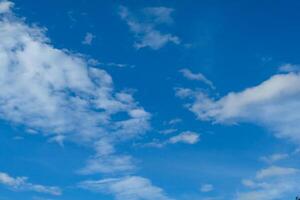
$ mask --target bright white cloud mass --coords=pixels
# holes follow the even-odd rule
[[[186,107],[195,114],[201,120],[207,120],[219,123],[228,123],[232,124],[240,122],[252,122],[264,126],[273,132],[274,132],[277,137],[290,139],[292,141],[298,143],[300,142],[299,126],[300,116],[298,112],[293,112],[296,110],[300,110],[300,74],[295,72],[291,72],[287,74],[281,74],[275,75],[257,86],[248,88],[240,92],[232,92],[219,99],[215,100],[209,97],[203,92],[185,88],[177,88],[176,91],[178,97],[191,99],[191,103],[186,104]]]
[[[37,184],[33,184],[27,181],[29,179],[26,177],[18,177],[14,178],[7,174],[2,172],[0,172],[0,184],[1,184],[13,190],[20,191],[31,191],[39,193],[43,193],[57,196],[62,194],[62,192],[60,188],[53,186],[46,186]]]
[[[0,36],[1,40],[0,47],[0,118],[18,125],[24,125],[30,129],[43,134],[59,142],[67,140],[89,145],[95,149],[96,153],[93,161],[87,162],[93,166],[87,166],[84,171],[99,172],[117,170],[126,170],[130,168],[119,165],[129,161],[125,155],[115,155],[114,143],[134,137],[150,128],[149,123],[150,114],[143,109],[134,99],[130,93],[114,90],[112,78],[106,71],[89,65],[87,60],[81,55],[76,55],[70,52],[53,47],[41,28],[30,26],[10,13],[1,17],[0,24]],[[127,115],[124,119],[114,120],[110,118],[119,113],[123,113]],[[3,2],[0,7],[8,9],[7,2]],[[96,171],[96,161],[108,160],[99,164]],[[131,165],[127,162],[125,166]]]

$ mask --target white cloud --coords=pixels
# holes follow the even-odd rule
[[[171,15],[174,11],[174,9],[165,7],[148,7],[143,10],[145,14],[149,17],[151,21],[157,23],[157,24],[162,23],[162,24],[166,23],[168,24],[173,23],[173,19]]]
[[[298,194],[300,188],[299,184],[299,180],[300,176],[299,171],[293,168],[285,168],[272,166],[265,169],[259,170],[256,174],[255,181],[253,180],[246,179],[242,181],[243,184],[246,188],[246,190],[241,192],[237,192],[236,199],[239,200],[272,200],[285,199],[289,196],[293,196]]]
[[[203,192],[209,192],[213,191],[214,188],[212,184],[205,184],[201,186],[200,191]]]
[[[173,118],[175,119],[172,119],[167,123],[171,125],[177,124],[182,122],[182,119],[178,118]]]
[[[145,144],[140,145],[146,147],[151,147],[160,148],[164,147],[167,145],[181,143],[188,144],[193,145],[191,144],[196,144],[200,139],[200,134],[190,131],[185,131],[180,133],[165,140],[153,139],[152,141]],[[170,134],[169,133],[167,129],[167,133],[163,132],[163,134]],[[170,131],[173,131],[171,128]]]
[[[79,187],[89,190],[97,192],[105,193],[114,195],[117,200],[171,200],[171,198],[167,197],[163,190],[158,187],[153,185],[148,179],[142,177],[134,176],[131,176],[122,178],[105,179],[96,181],[92,180],[85,181],[80,183]]]
[[[119,16],[126,22],[132,32],[135,34],[136,42],[133,46],[138,49],[146,47],[156,50],[161,48],[170,42],[175,44],[179,44],[180,40],[178,37],[168,33],[163,33],[156,28],[157,24],[165,23],[171,19],[171,10],[162,7],[156,8],[147,8],[145,11],[147,16],[152,16],[157,20],[142,21],[138,20],[126,7],[120,6]]]
[[[60,188],[58,187],[50,186],[46,186],[37,184],[33,184],[27,181],[29,179],[26,177],[18,177],[14,178],[7,174],[2,172],[0,172],[0,184],[4,185],[9,188],[16,191],[31,191],[39,193],[43,193],[47,194],[54,195],[58,196],[62,194],[62,192]]]
[[[14,3],[9,1],[3,0],[5,1],[0,1],[0,14],[2,14],[6,13],[11,12],[11,9],[14,5]]]
[[[102,156],[94,157],[88,160],[86,166],[77,172],[81,174],[88,174],[105,173],[109,173],[122,172],[131,171],[135,169],[134,163],[132,157],[127,155],[111,155],[107,156]]]
[[[261,170],[257,172],[256,177],[257,179],[261,179],[269,177],[280,176],[282,176],[295,174],[300,170],[293,168],[289,168],[274,166],[272,166]]]
[[[88,32],[88,34],[87,32],[82,42],[82,44],[89,45],[91,45],[95,37],[93,34]]]
[[[169,143],[175,144],[176,143],[182,143],[193,144],[197,143],[200,139],[200,138],[199,134],[191,131],[186,131],[184,132],[183,132],[177,135],[172,137],[169,139]]]
[[[203,82],[204,83],[210,87],[210,88],[215,89],[215,87],[213,83],[202,74],[200,73],[194,73],[188,69],[184,68],[186,69],[181,69],[180,71],[184,77],[190,80],[194,80]]]
[[[87,145],[95,149],[97,160],[103,155],[105,160],[110,156],[114,158],[118,157],[114,144],[132,138],[146,131],[150,128],[149,122],[150,116],[134,99],[130,93],[114,91],[112,78],[106,71],[90,66],[88,60],[81,55],[71,53],[66,50],[61,50],[53,47],[44,33],[44,29],[27,25],[23,20],[19,19],[11,12],[0,16],[0,36],[1,40],[0,47],[0,118],[10,122],[15,125],[21,125],[34,132],[44,134],[52,140],[63,144],[63,139]],[[116,114],[124,114],[124,118],[117,120],[112,120]]]
[[[300,143],[300,136],[299,132],[300,126],[300,101],[300,74],[291,72],[287,74],[281,74],[275,75],[257,86],[248,88],[240,92],[232,92],[217,100],[210,98],[203,92],[184,88],[177,88],[176,91],[177,96],[184,98],[188,98],[192,101],[185,106],[201,120],[207,120],[219,123],[227,123],[232,124],[240,122],[252,122],[266,127],[274,133],[278,137],[283,138],[287,138],[296,143]]]
[[[171,129],[167,129],[159,131],[159,133],[164,134],[170,134],[175,132],[179,130],[172,128]]]
[[[289,154],[284,154],[278,153],[280,154],[274,154],[267,156],[265,156],[261,157],[261,160],[267,163],[272,163],[285,159],[289,157]]]

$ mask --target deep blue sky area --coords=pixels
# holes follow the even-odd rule
[[[202,200],[279,200],[294,199],[300,189],[298,182],[300,175],[299,160],[300,128],[300,36],[300,1],[268,0],[256,1],[220,0],[178,1],[151,0],[106,1],[86,0],[47,0],[41,1],[25,0],[0,0],[0,185],[0,200]]]

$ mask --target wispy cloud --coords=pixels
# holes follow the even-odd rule
[[[155,139],[151,142],[145,144],[142,146],[151,147],[161,148],[163,147],[170,144],[175,144],[180,143],[192,145],[198,143],[200,140],[200,134],[195,132],[189,131],[184,131],[167,139],[162,141],[157,139]]]
[[[46,186],[38,184],[35,184],[28,182],[28,178],[26,177],[12,177],[6,173],[0,172],[0,184],[1,184],[13,190],[18,191],[32,191],[34,192],[48,194],[57,196],[62,194],[62,192],[60,188],[58,187],[50,186]]]
[[[200,191],[203,192],[210,192],[214,190],[214,188],[212,184],[205,184],[201,186]]]
[[[82,44],[89,45],[91,45],[94,39],[95,39],[95,35],[94,35],[91,33],[87,32],[82,42]]]
[[[240,192],[237,193],[236,198],[238,200],[253,200],[251,199],[260,200],[269,200],[284,199],[291,194],[296,195],[300,188],[298,181],[300,177],[299,169],[292,168],[273,166],[263,169],[259,170],[256,174],[255,178],[253,180],[247,179],[242,180],[243,185],[246,187],[246,191]]]
[[[131,32],[135,34],[136,41],[134,47],[138,49],[146,47],[156,50],[161,48],[170,42],[170,43],[179,44],[181,40],[176,36],[169,33],[164,33],[158,30],[157,25],[160,24],[164,24],[172,22],[171,14],[173,11],[173,9],[162,7],[145,8],[143,14],[142,12],[143,17],[150,18],[150,20],[142,20],[137,17],[130,12],[128,8],[124,6],[120,6],[119,13],[120,17],[126,22],[129,27]]]
[[[155,186],[147,179],[142,177],[134,176],[129,176],[129,177],[98,180],[90,180],[79,183],[79,187],[85,189],[97,192],[105,193],[114,195],[116,200],[154,200],[152,199],[159,200],[172,200],[164,192],[161,188]]]
[[[261,157],[261,160],[265,162],[270,164],[281,160],[285,159],[289,157],[289,154],[285,154],[284,152],[284,154],[280,153],[276,154],[274,154],[267,156],[265,156]]]
[[[272,166],[261,170],[257,172],[256,177],[257,179],[261,179],[269,177],[278,176],[282,176],[294,174],[298,172],[298,170],[294,168],[290,168],[274,166]]]
[[[186,69],[181,69],[180,71],[184,77],[190,80],[193,80],[200,81],[208,85],[210,88],[215,89],[215,87],[213,83],[202,74],[200,73],[194,73],[188,69],[184,68]]]
[[[279,68],[279,71],[282,72],[299,72],[300,70],[300,66],[298,65],[288,63],[283,65],[282,64]]]
[[[176,143],[180,143],[193,144],[197,143],[200,139],[200,137],[198,133],[189,131],[184,131],[186,132],[183,132],[177,135],[172,137],[169,139],[169,143],[175,144]]]
[[[182,122],[182,119],[180,118],[174,118],[169,121],[168,122],[169,125],[174,125]]]

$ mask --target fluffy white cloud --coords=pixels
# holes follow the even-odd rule
[[[163,190],[158,187],[153,185],[148,179],[142,177],[134,176],[130,176],[128,177],[121,178],[105,179],[96,181],[94,180],[90,180],[79,183],[79,187],[89,190],[97,192],[105,193],[114,195],[117,200],[172,200],[164,194]]]
[[[199,73],[194,73],[188,69],[184,68],[186,69],[181,69],[180,71],[184,77],[190,80],[193,80],[200,81],[208,85],[210,88],[215,89],[215,87],[212,82],[213,81],[211,81],[204,76],[203,74]]]
[[[212,121],[218,123],[230,123],[232,124],[240,122],[252,122],[266,127],[274,133],[277,137],[286,138],[298,143],[300,142],[300,136],[299,132],[300,126],[300,86],[300,74],[295,72],[291,72],[287,74],[281,74],[275,75],[257,86],[248,88],[240,92],[232,92],[217,100],[210,98],[203,92],[184,88],[177,88],[176,91],[177,96],[184,98],[188,98],[192,101],[185,106],[196,115],[199,119]]]
[[[169,8],[160,7],[148,8],[147,7],[144,11],[145,18],[150,17],[150,20],[141,21],[136,18],[126,7],[120,6],[119,16],[126,22],[132,32],[135,34],[136,42],[133,46],[138,49],[148,47],[155,50],[159,49],[165,45],[170,42],[175,44],[179,44],[180,40],[178,37],[168,33],[163,33],[156,28],[157,24],[163,24],[171,22],[171,14],[173,10]]]
[[[44,33],[44,29],[28,25],[22,20],[14,16],[9,9],[12,4],[5,1],[0,4],[0,8],[9,14],[0,15],[0,36],[1,40],[0,47],[0,118],[16,125],[22,125],[37,133],[41,133],[62,144],[64,139],[87,145],[95,149],[97,160],[104,155],[106,160],[110,154],[114,159],[117,155],[113,145],[120,141],[132,138],[149,129],[150,114],[145,111],[134,99],[130,93],[114,90],[112,78],[106,71],[89,65],[88,60],[83,56],[53,47]],[[114,117],[121,114],[122,118]],[[116,162],[104,162],[110,164]]]
[[[209,192],[213,190],[214,188],[212,184],[205,184],[201,186],[200,191],[203,192]]]
[[[58,187],[50,186],[46,186],[37,184],[33,184],[27,181],[29,179],[26,177],[18,177],[14,178],[7,174],[2,172],[0,172],[0,184],[4,185],[7,187],[8,187],[13,190],[20,191],[31,191],[39,193],[43,193],[57,196],[62,194],[62,192],[60,188]]]
[[[184,131],[186,132],[183,132],[177,135],[172,137],[169,139],[169,143],[175,144],[176,143],[182,143],[193,144],[197,143],[200,139],[200,137],[198,133],[193,132],[189,131]]]

